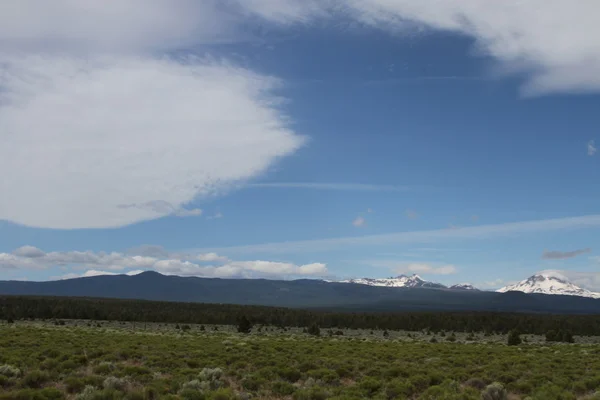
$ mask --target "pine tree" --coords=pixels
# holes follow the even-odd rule
[[[523,342],[522,341],[518,332],[519,331],[513,330],[511,330],[508,335],[508,339],[507,344],[510,346],[514,346],[519,345]]]
[[[250,333],[252,326],[251,322],[245,317],[247,316],[242,316],[239,321],[237,329],[239,333],[243,333],[246,334]]]
[[[319,326],[315,323],[312,323],[307,330],[307,333],[314,336],[320,336],[320,330]]]

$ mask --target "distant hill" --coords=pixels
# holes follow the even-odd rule
[[[502,293],[471,290],[457,290],[430,288],[407,288],[385,287],[314,280],[298,280],[286,281],[255,279],[215,279],[191,277],[166,276],[155,272],[146,272],[133,276],[122,275],[90,277],[44,282],[0,281],[0,294],[15,295],[38,295],[111,298],[188,302],[217,303],[345,310],[386,311],[415,311],[424,310],[457,311],[487,311],[592,314],[600,313],[600,300],[576,296],[563,296],[512,292]]]

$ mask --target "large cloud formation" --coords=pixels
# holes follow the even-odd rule
[[[31,226],[51,228],[90,228],[115,227],[168,215],[194,215],[200,212],[181,208],[200,194],[207,194],[229,183],[248,179],[262,173],[278,158],[293,153],[304,141],[287,128],[282,116],[271,104],[276,101],[270,93],[277,81],[232,66],[196,60],[177,61],[118,57],[91,61],[78,58],[32,56],[8,60],[4,68],[2,103],[6,104],[0,108],[0,130],[3,144],[0,148],[0,171],[6,171],[0,185],[0,218]]]
[[[278,83],[275,79],[210,58],[175,57],[175,53],[201,45],[248,40],[248,20],[281,26],[347,18],[399,34],[435,29],[474,37],[479,53],[496,60],[504,73],[524,73],[527,79],[523,90],[530,95],[551,92],[594,91],[600,90],[600,26],[596,22],[600,3],[591,1],[569,2],[560,0],[495,2],[479,0],[138,0],[54,0],[12,0],[0,2],[0,166],[4,178],[0,182],[0,218],[29,226],[66,229],[116,227],[169,215],[194,216],[202,212],[189,204],[199,196],[222,190],[231,184],[258,176],[278,159],[296,151],[304,141],[290,129],[275,91]]]
[[[229,39],[233,34],[234,24],[229,30],[226,15],[215,15],[217,3],[186,0],[123,0],[98,3],[87,0],[58,0],[49,5],[46,1],[22,0],[0,3],[0,43],[4,51],[0,56],[0,169],[4,175],[0,183],[0,218],[28,226],[60,229],[117,227],[170,215],[186,217],[201,215],[201,210],[188,205],[198,197],[220,191],[234,183],[252,178],[263,173],[278,159],[296,151],[305,140],[288,128],[288,119],[280,109],[281,101],[275,92],[279,84],[277,80],[214,59],[167,55],[168,51],[184,46]]]

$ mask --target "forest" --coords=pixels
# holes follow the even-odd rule
[[[64,319],[177,323],[237,325],[242,317],[248,320],[254,325],[285,327],[308,327],[315,324],[322,328],[367,329],[418,331],[424,330],[436,333],[442,331],[465,332],[480,332],[505,334],[511,331],[527,334],[545,335],[549,332],[568,331],[574,335],[585,336],[600,336],[600,315],[575,315],[473,312],[334,312],[260,306],[249,306],[222,304],[183,303],[112,299],[22,296],[0,296],[0,319],[9,321],[35,319],[49,320]]]

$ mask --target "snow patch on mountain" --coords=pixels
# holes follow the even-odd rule
[[[424,280],[417,274],[410,275],[412,276],[403,275],[387,278],[359,278],[340,281],[342,283],[350,283],[367,285],[372,286],[390,287],[409,288],[427,288],[448,289],[445,285],[438,283]],[[458,285],[455,285],[449,288],[455,290],[478,290],[469,284],[462,284]]]
[[[479,290],[471,284],[467,283],[463,283],[459,284],[456,284],[449,287],[449,289],[456,290]]]

